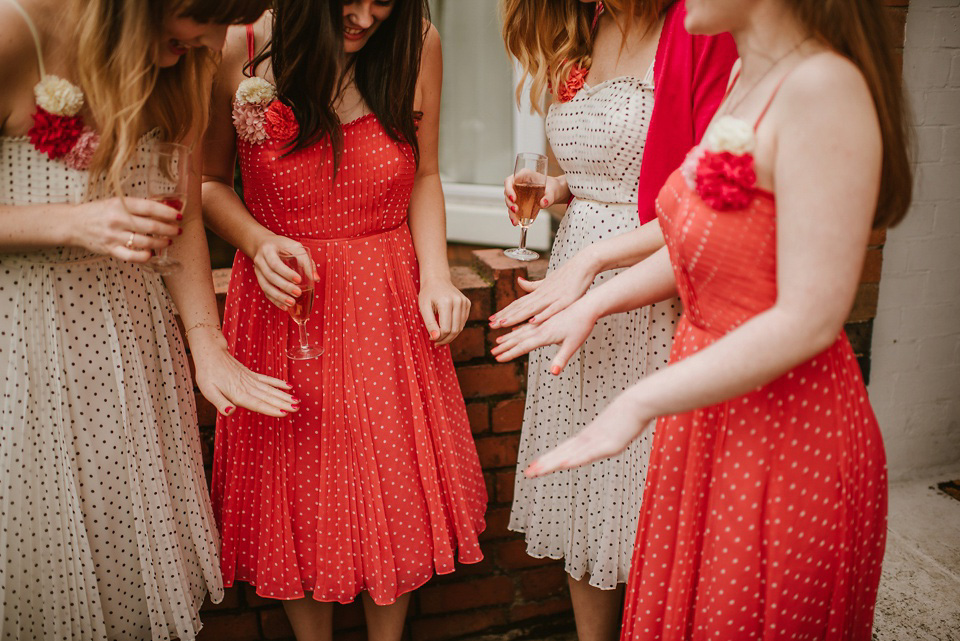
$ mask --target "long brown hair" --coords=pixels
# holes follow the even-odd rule
[[[502,36],[508,53],[518,61],[523,73],[516,89],[516,97],[519,104],[526,78],[532,78],[530,94],[533,109],[542,114],[544,97],[549,89],[555,97],[575,67],[590,68],[594,36],[592,27],[598,3],[585,3],[578,0],[501,0],[500,9],[502,24]],[[604,0],[604,8],[615,16],[622,29],[630,28],[634,22],[652,26],[670,1],[662,0]]]
[[[161,140],[182,141],[191,133],[200,134],[205,127],[209,112],[209,92],[207,84],[213,73],[219,53],[204,49],[192,49],[172,68],[160,69],[157,65],[159,51],[157,46],[158,30],[170,12],[205,23],[226,24],[253,22],[264,12],[269,0],[74,0],[72,7],[73,24],[77,25],[76,73],[100,137],[100,143],[91,163],[91,185],[103,177],[108,190],[119,191],[121,178],[134,154],[144,125],[159,126]]]
[[[397,0],[388,18],[377,28],[363,48],[353,55],[348,65],[343,62],[343,0],[275,0],[273,29],[270,42],[253,61],[252,68],[269,59],[280,99],[292,107],[300,126],[300,133],[291,146],[291,151],[302,149],[328,137],[334,154],[334,169],[338,168],[342,147],[342,133],[334,105],[348,73],[353,72],[354,82],[364,102],[377,118],[392,140],[412,147],[415,159],[419,164],[419,151],[414,114],[414,101],[429,10],[426,0]]]
[[[905,216],[912,198],[912,170],[908,150],[910,134],[900,75],[894,50],[896,45],[888,11],[878,0],[787,0],[807,30],[837,52],[852,61],[864,75],[875,104],[881,129],[883,157],[880,190],[873,228],[895,226]]]

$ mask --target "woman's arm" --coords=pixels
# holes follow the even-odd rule
[[[409,223],[420,270],[420,285],[419,302],[421,314],[431,338],[438,345],[448,344],[460,333],[466,321],[470,306],[469,300],[453,285],[446,253],[446,238],[445,209],[438,164],[438,140],[440,101],[442,81],[442,56],[440,38],[432,24],[427,31],[423,48],[419,85],[421,119],[418,136],[420,152],[420,162],[416,176],[409,209]]]
[[[269,416],[283,416],[297,409],[294,398],[287,392],[292,388],[283,381],[250,371],[229,354],[226,342],[220,330],[220,318],[216,303],[201,207],[201,174],[202,154],[199,145],[191,157],[187,202],[183,220],[183,233],[167,251],[184,266],[181,270],[164,278],[166,284],[183,322],[195,364],[197,385],[206,398],[212,402],[221,414],[230,415],[238,405]]]
[[[591,244],[583,249],[540,281],[529,281],[522,278],[517,279],[519,286],[528,293],[490,317],[490,326],[496,328],[513,326],[528,320],[535,324],[544,322],[579,299],[589,288],[598,274],[604,271],[635,265],[653,254],[663,246],[663,236],[659,224],[654,220],[635,230]]]
[[[642,307],[676,295],[676,284],[666,247],[662,247],[656,253],[602,285],[589,291],[581,298],[540,324],[529,323],[497,339],[497,344],[492,351],[498,361],[508,361],[538,348],[551,344],[561,345],[551,365],[551,373],[557,375],[586,339],[598,319],[604,316]]]
[[[875,107],[865,82],[853,64],[836,55],[820,55],[804,63],[788,78],[763,126],[773,131],[775,143],[768,148],[777,196],[777,272],[778,296],[775,304],[699,352],[640,381],[625,392],[584,431],[535,463],[528,472],[534,475],[580,465],[619,452],[656,417],[684,412],[718,403],[758,388],[819,354],[835,341],[853,303],[877,199],[881,163],[881,143]]]
[[[219,71],[214,80],[211,109],[211,121],[205,134],[203,145],[203,173],[202,196],[204,219],[207,226],[253,261],[258,281],[268,300],[281,309],[287,309],[301,293],[295,281],[299,277],[279,259],[279,253],[283,248],[292,249],[299,247],[299,243],[291,239],[276,235],[255,220],[234,190],[234,172],[236,157],[236,134],[232,121],[232,105],[235,89],[243,77],[242,70],[247,58],[246,27],[238,26],[229,30]],[[257,23],[257,34],[261,32],[270,19],[268,14]]]

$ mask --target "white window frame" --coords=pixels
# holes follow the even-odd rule
[[[462,243],[506,247],[516,246],[519,239],[519,230],[511,225],[504,205],[502,185],[491,185],[460,183],[444,183],[444,189],[447,218],[447,241]],[[513,125],[514,155],[521,152],[546,153],[547,144],[543,117],[530,109],[528,77],[520,105],[513,101]],[[550,216],[542,213],[528,230],[527,246],[533,249],[546,250],[550,249]],[[520,78],[519,67],[514,63],[513,83],[515,87]],[[513,169],[504,167],[504,177]]]

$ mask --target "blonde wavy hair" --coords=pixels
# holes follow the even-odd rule
[[[533,109],[542,115],[545,97],[549,91],[555,99],[575,67],[589,68],[592,62],[591,55],[593,44],[593,24],[597,3],[577,0],[501,0],[500,7],[503,39],[508,53],[518,61],[523,74],[516,88],[516,97],[519,104],[527,77],[532,79],[530,97]],[[604,9],[615,16],[621,29],[629,29],[634,22],[647,25],[655,23],[667,3],[663,0],[604,0]]]
[[[146,128],[158,127],[161,141],[182,142],[192,133],[199,135],[205,128],[209,112],[209,93],[207,85],[212,77],[220,52],[192,48],[173,68],[158,68],[159,38],[165,16],[171,13],[203,23],[240,24],[254,22],[270,4],[270,0],[73,0],[70,14],[76,27],[76,72],[95,126],[100,136],[100,143],[90,165],[91,185],[102,184],[105,189],[119,193],[121,180]]]

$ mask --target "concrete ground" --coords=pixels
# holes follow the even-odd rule
[[[960,641],[960,502],[936,488],[937,483],[960,479],[960,463],[951,468],[923,473],[890,484],[888,537],[874,626],[874,640],[879,641]]]
[[[937,483],[960,479],[960,464],[948,468],[921,473],[892,482],[890,486],[888,538],[874,625],[874,641],[960,641],[960,501],[937,489]],[[576,641],[575,632],[539,638],[539,641]]]

